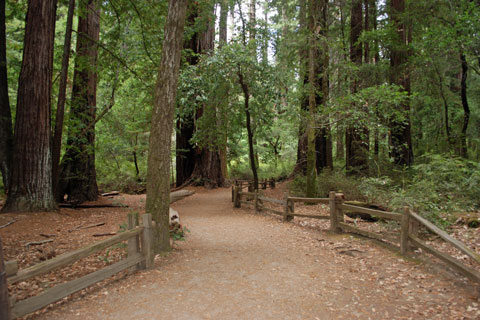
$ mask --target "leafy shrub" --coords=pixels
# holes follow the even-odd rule
[[[322,197],[327,196],[329,191],[343,192],[348,200],[358,200],[385,206],[390,210],[400,212],[404,206],[408,206],[418,213],[440,226],[447,226],[455,220],[454,212],[473,211],[480,208],[480,164],[450,155],[425,155],[417,159],[418,163],[409,169],[392,171],[391,176],[360,178],[347,177],[342,172],[334,171],[324,171],[318,177],[318,191],[317,196]],[[290,188],[295,195],[305,195],[306,178],[298,175],[290,184]]]
[[[361,181],[360,188],[368,201],[387,205],[390,210],[401,211],[403,206],[408,206],[436,224],[446,226],[455,219],[451,213],[461,211],[472,211],[479,208],[480,190],[480,164],[453,156],[452,155],[425,155],[416,160],[420,163],[413,166],[402,178],[395,181],[390,177],[372,178],[366,178]]]
[[[325,170],[317,176],[317,188],[316,197],[328,197],[330,191],[343,192],[347,200],[362,200],[366,197],[360,192],[359,185],[359,181],[350,177],[346,177],[342,172],[327,170]],[[306,192],[306,176],[297,175],[292,181],[289,186],[290,190],[296,195],[300,196],[304,196]]]

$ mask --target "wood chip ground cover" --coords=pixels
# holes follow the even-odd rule
[[[252,208],[233,209],[228,189],[210,190],[196,189],[196,194],[172,205],[180,214],[182,223],[191,231],[186,242],[177,243],[170,254],[156,258],[155,270],[146,272],[142,271],[126,277],[120,275],[30,316],[41,319],[311,319],[480,319],[478,287],[455,274],[437,270],[411,259],[404,259],[393,251],[374,242],[348,235],[332,235],[327,232],[328,221],[295,218],[294,223],[285,223],[273,215],[255,215]],[[4,229],[0,229],[0,234],[6,243],[7,258],[21,257],[22,268],[40,259],[34,246],[27,249],[21,244],[43,238],[40,233],[57,234],[53,243],[45,244],[44,252],[50,244],[60,254],[97,240],[92,234],[118,231],[118,225],[125,221],[129,210],[143,211],[144,196],[123,196],[122,202],[129,205],[129,209],[118,208],[78,210],[62,209],[59,213],[29,215]],[[91,272],[105,262],[94,259],[62,271],[65,275]],[[78,225],[80,221],[90,224],[105,220],[105,225],[72,233],[62,232]],[[299,206],[295,209],[307,212],[321,208]],[[273,191],[279,193],[275,197],[280,199],[283,195],[281,186]],[[37,284],[39,288],[17,288],[12,290],[39,290],[42,286]]]

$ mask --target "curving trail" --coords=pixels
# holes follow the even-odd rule
[[[196,194],[174,204],[181,216],[181,222],[191,231],[186,242],[175,245],[177,249],[165,257],[157,258],[155,270],[138,273],[108,286],[75,302],[64,304],[42,315],[44,319],[269,319],[459,319],[480,318],[478,297],[470,290],[452,282],[452,276],[429,271],[424,266],[403,259],[391,251],[376,244],[345,235],[335,236],[324,232],[306,229],[291,223],[284,223],[274,217],[253,214],[251,209],[232,209],[229,189],[207,191],[199,189]]]

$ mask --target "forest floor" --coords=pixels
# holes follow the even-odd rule
[[[349,235],[335,235],[328,233],[326,225],[309,223],[304,219],[295,219],[293,223],[282,222],[278,217],[255,213],[252,208],[233,209],[230,189],[207,190],[192,187],[197,193],[171,205],[180,213],[181,223],[190,230],[186,242],[176,242],[171,253],[155,258],[155,269],[148,271],[141,271],[126,277],[124,273],[93,286],[29,316],[36,319],[374,319],[480,319],[479,288],[456,274],[433,263],[424,263],[412,258],[405,259],[389,247],[378,243]],[[117,232],[129,211],[144,212],[145,195],[121,195],[113,200],[126,204],[127,208],[63,209],[55,213],[12,215],[0,215],[0,226],[15,219],[14,223],[0,229],[0,235],[4,243],[6,259],[17,259],[21,268],[103,238],[93,234]],[[41,291],[57,283],[82,275],[114,261],[126,253],[122,247],[83,260],[69,267],[9,288],[20,299]],[[26,246],[27,242],[54,239],[54,241],[40,245]],[[281,186],[268,194],[280,198],[283,190]],[[315,206],[297,209],[313,210]]]

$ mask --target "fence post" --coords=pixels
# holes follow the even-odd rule
[[[275,187],[275,180],[273,177],[271,180],[271,188],[274,189]]]
[[[336,193],[335,198],[336,196],[336,202],[337,220],[339,222],[344,222],[344,211],[341,207],[341,205],[343,205],[345,198],[343,193]]]
[[[335,233],[338,232],[338,219],[336,205],[336,194],[334,191],[330,191],[332,192],[329,192],[329,196],[330,214],[330,231]]]
[[[129,258],[130,257],[133,256],[139,252],[140,252],[139,238],[138,234],[137,236],[133,237],[128,240],[127,254]],[[128,230],[131,230],[138,226],[138,214],[132,212],[128,214]],[[138,265],[130,268],[128,272],[132,273],[139,269]]]
[[[259,209],[258,211],[258,190],[255,190],[254,197],[254,201],[255,213],[258,213]]]
[[[290,214],[290,215],[287,216],[288,221],[290,221],[294,219],[294,202],[290,200],[288,200],[288,206]]]
[[[240,199],[241,195],[239,194],[239,190],[241,190],[239,186],[236,186],[234,192],[234,207],[236,208],[240,208],[241,206]]]
[[[400,251],[402,255],[406,255],[408,253],[409,249],[408,240],[409,230],[410,210],[409,208],[405,206],[403,212],[401,223],[401,228],[400,247]]]
[[[289,221],[291,220],[291,216],[289,214],[289,204],[288,195],[288,191],[284,193],[284,199],[283,203],[284,209],[283,220],[285,221]]]
[[[231,193],[231,201],[234,202],[234,186],[232,183],[231,190],[232,188]]]
[[[149,269],[153,268],[154,264],[154,256],[153,237],[152,214],[143,214],[143,228],[144,226],[143,235],[143,241],[142,245],[143,253],[145,257],[145,269]]]
[[[10,306],[9,301],[7,281],[7,277],[4,263],[3,250],[2,242],[0,237],[0,319],[10,320],[11,318]]]

